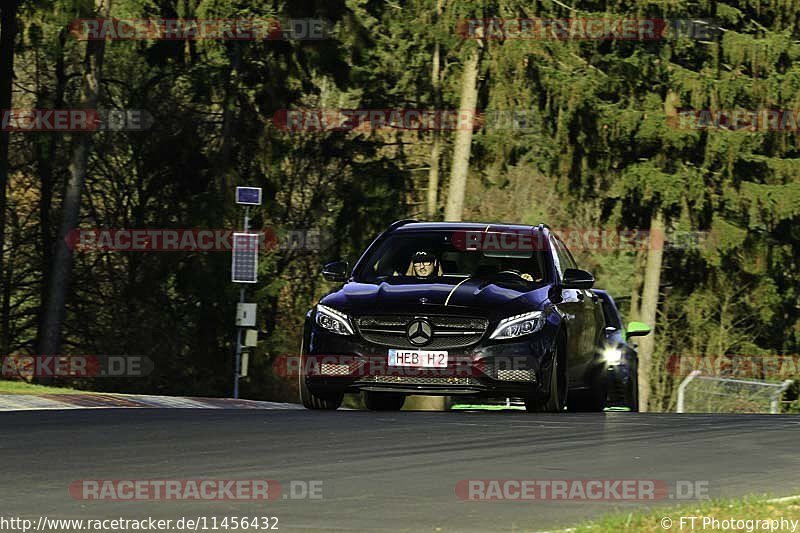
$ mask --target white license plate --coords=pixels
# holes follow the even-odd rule
[[[388,366],[420,367],[425,368],[443,368],[447,367],[448,355],[448,351],[431,351],[419,350],[397,349],[389,349]]]

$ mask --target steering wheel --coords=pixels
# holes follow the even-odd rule
[[[522,277],[522,272],[518,270],[514,269],[506,269],[508,270],[503,270],[498,272],[497,275],[510,274],[516,275],[517,276]]]

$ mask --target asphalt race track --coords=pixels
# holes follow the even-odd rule
[[[377,413],[356,411],[153,409],[94,409],[90,410],[0,412],[0,456],[3,462],[0,495],[4,516],[66,518],[171,518],[205,516],[277,516],[280,530],[531,531],[564,528],[614,510],[638,508],[645,504],[633,502],[544,501],[463,501],[455,493],[457,481],[467,479],[639,479],[707,481],[711,497],[764,493],[782,497],[800,492],[799,417],[772,415],[693,415],[616,413],[594,414],[532,415],[517,411],[428,413],[424,412]],[[71,497],[69,483],[86,479],[199,479],[277,479],[285,489],[291,480],[322,480],[322,499],[280,499],[264,502],[220,501],[87,501]],[[647,505],[676,504],[667,498]]]

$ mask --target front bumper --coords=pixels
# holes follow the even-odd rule
[[[427,395],[465,395],[503,398],[507,397],[528,398],[547,390],[546,383],[554,351],[551,337],[544,329],[519,342],[499,341],[484,344],[480,342],[471,347],[448,350],[448,365],[444,368],[427,368],[388,366],[388,347],[367,342],[357,336],[340,336],[314,328],[308,338],[308,353],[303,356],[302,373],[309,388],[320,394],[344,392],[375,391]]]
[[[606,367],[605,376],[607,387],[607,406],[614,407],[627,407],[633,405],[637,394],[636,389],[638,386],[637,375],[635,371],[636,361],[624,360],[618,364]]]

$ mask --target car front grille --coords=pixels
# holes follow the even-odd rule
[[[373,315],[358,317],[355,321],[359,332],[365,340],[372,343],[399,348],[436,349],[449,349],[465,347],[477,343],[485,333],[488,326],[488,320],[474,317],[436,316],[424,316],[432,325],[433,332],[432,340],[424,346],[413,345],[409,340],[406,333],[408,324],[420,315]]]
[[[425,385],[480,385],[480,381],[472,377],[436,377],[414,376],[389,376],[384,375],[380,376],[369,376],[359,380],[361,384],[369,383],[380,384],[386,384]]]

